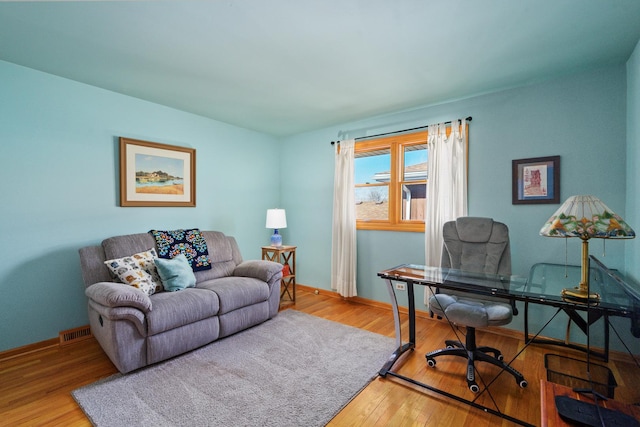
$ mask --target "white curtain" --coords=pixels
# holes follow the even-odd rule
[[[357,268],[356,255],[356,222],[354,184],[354,154],[355,140],[342,140],[336,147],[336,155],[334,185],[331,268],[331,288],[344,297],[357,296],[356,281],[356,272]]]
[[[467,216],[467,162],[466,125],[464,120],[460,121],[461,125],[457,120],[452,121],[450,136],[446,136],[447,125],[443,123],[428,126],[428,160],[427,201],[425,216],[425,264],[429,266],[440,266],[443,240],[442,235],[443,224],[448,221],[453,220],[461,216]],[[428,304],[429,292],[425,292],[425,304]]]

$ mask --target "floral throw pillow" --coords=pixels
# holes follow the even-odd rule
[[[158,258],[171,259],[180,254],[184,254],[188,261],[193,271],[207,270],[212,268],[212,263],[208,253],[207,245],[203,235],[199,229],[186,229],[188,230],[178,229],[180,230],[166,231],[150,230],[149,232],[155,237],[158,250]]]
[[[157,256],[156,250],[152,248],[144,252],[121,258],[108,260],[104,262],[113,274],[123,283],[134,287],[141,290],[149,296],[164,289],[154,261]]]

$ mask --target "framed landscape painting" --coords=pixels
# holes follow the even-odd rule
[[[550,204],[559,203],[560,197],[560,156],[551,156],[549,157],[544,157],[514,160],[512,162],[512,204]]]
[[[195,195],[196,182],[195,165],[195,149],[125,138],[121,137],[119,146],[120,152],[120,205],[128,207],[196,207]]]

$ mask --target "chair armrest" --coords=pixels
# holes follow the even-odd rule
[[[133,287],[119,283],[111,282],[99,282],[88,287],[85,292],[88,298],[105,307],[131,307],[136,308],[145,313],[152,311],[152,303],[148,295],[141,291]]]
[[[262,260],[252,260],[243,262],[236,267],[233,272],[233,276],[249,277],[258,279],[268,283],[274,280],[275,276],[278,274],[282,275],[282,271],[283,265],[277,262]]]

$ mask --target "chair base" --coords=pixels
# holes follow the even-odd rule
[[[466,341],[465,345],[459,341],[449,340],[445,341],[447,348],[436,350],[426,354],[427,364],[431,367],[435,367],[436,363],[435,357],[448,355],[462,357],[468,360],[466,378],[468,387],[472,392],[477,393],[480,389],[475,379],[475,368],[474,364],[476,360],[493,364],[512,375],[515,379],[517,384],[522,388],[527,387],[528,383],[520,372],[503,362],[503,356],[499,350],[492,347],[483,346],[477,347],[475,343],[475,328],[467,327]]]

